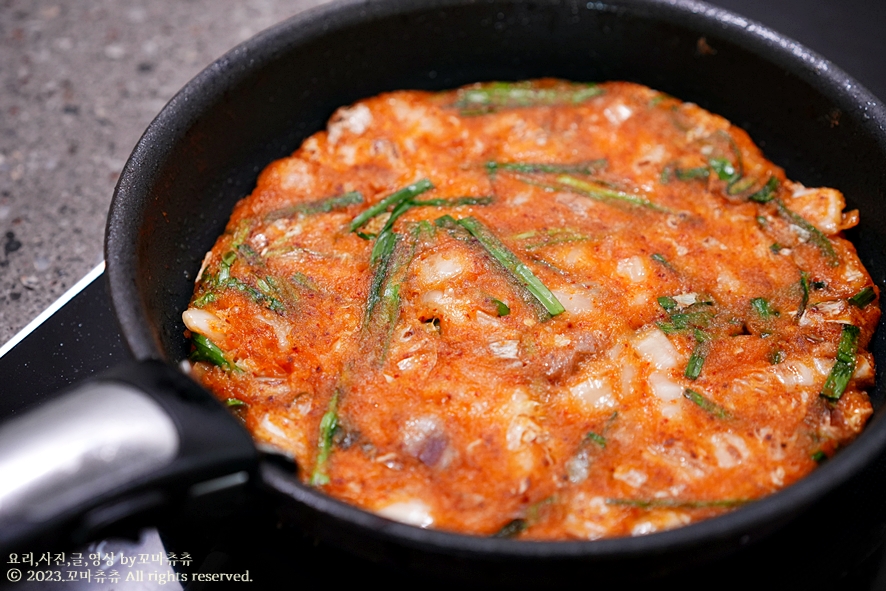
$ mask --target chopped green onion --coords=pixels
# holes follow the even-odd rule
[[[489,173],[493,174],[499,170],[512,171],[527,174],[545,174],[549,173],[560,174],[570,174],[591,175],[595,174],[607,166],[607,159],[599,159],[590,161],[569,164],[517,162],[512,162],[506,163],[493,161],[487,162],[486,168]]]
[[[492,303],[496,306],[497,313],[499,317],[506,316],[510,313],[510,309],[508,305],[502,301],[495,298],[491,298]]]
[[[314,468],[310,481],[311,486],[320,486],[328,484],[330,480],[326,471],[328,459],[332,451],[333,437],[335,430],[338,425],[338,404],[340,393],[337,389],[330,400],[326,412],[321,419],[319,427],[318,450]]]
[[[655,254],[650,255],[650,258],[655,261],[669,269],[674,271],[674,268],[666,258],[662,255],[658,253],[653,253]]]
[[[385,212],[389,207],[396,208],[399,204],[435,187],[428,179],[422,179],[386,197],[377,203],[366,209],[353,219],[349,226],[349,231],[353,232],[360,228],[372,218]]]
[[[246,402],[236,398],[230,397],[225,400],[225,405],[230,408],[233,407],[244,407],[248,406]]]
[[[694,380],[699,377],[706,358],[710,351],[710,346],[711,336],[701,330],[695,329],[695,336],[697,343],[688,361],[684,376],[690,379]]]
[[[663,296],[656,298],[660,306],[667,311],[670,312],[677,309],[678,305],[677,301],[673,298],[669,296]]]
[[[842,330],[835,364],[826,379],[821,391],[820,395],[834,401],[839,400],[848,385],[855,370],[859,335],[861,330],[854,325],[844,324]]]
[[[528,528],[528,523],[526,519],[518,518],[510,521],[506,524],[497,532],[491,537],[495,538],[512,538],[517,536]]]
[[[776,365],[781,363],[786,359],[786,354],[783,350],[779,349],[775,349],[770,352],[768,359],[771,365]]]
[[[328,213],[334,210],[346,208],[351,205],[362,203],[364,199],[361,193],[356,191],[352,191],[340,195],[307,202],[276,210],[271,212],[265,216],[265,221],[270,221],[300,215],[308,216],[323,213]]]
[[[717,157],[709,159],[709,166],[717,173],[719,179],[731,183],[737,181],[741,176],[732,163],[726,158]]]
[[[771,244],[769,248],[771,252],[775,254],[779,254],[781,250],[785,248],[784,246],[779,243],[775,243]]]
[[[718,418],[728,420],[734,418],[728,410],[707,398],[697,391],[688,388],[683,391],[683,396],[695,404],[704,411]]]
[[[230,269],[233,263],[236,259],[236,252],[232,251],[229,251],[222,255],[217,278],[218,282],[221,283],[227,280],[230,276]]]
[[[798,322],[805,313],[809,300],[810,283],[809,282],[809,274],[805,271],[801,271],[800,283],[801,293],[801,303],[799,307],[795,318]]]
[[[738,195],[748,190],[755,184],[756,180],[752,177],[742,177],[730,183],[727,187],[727,195]]]
[[[195,349],[189,357],[194,361],[204,361],[212,363],[228,371],[238,370],[238,368],[226,358],[222,350],[206,336],[198,333],[193,333],[192,339]]]
[[[667,334],[672,334],[686,330],[690,328],[699,329],[707,328],[712,320],[714,315],[710,308],[713,304],[713,302],[698,301],[679,312],[668,311],[670,315],[670,322],[658,322],[657,324],[660,329]]]
[[[479,197],[465,196],[449,199],[445,198],[421,200],[416,200],[412,201],[412,206],[426,206],[449,207],[453,207],[473,205],[490,205],[495,199],[491,196],[481,196]]]
[[[675,177],[679,180],[707,179],[710,173],[709,167],[698,167],[694,168],[685,169],[677,168],[674,171]]]
[[[749,302],[752,308],[762,319],[767,320],[780,315],[780,313],[772,308],[770,303],[764,298],[754,298]]]
[[[372,355],[374,364],[380,366],[384,363],[400,312],[400,289],[406,278],[406,272],[414,257],[421,226],[415,225],[407,238],[392,232],[381,234],[375,246],[381,246],[377,253],[374,248],[372,262],[373,272],[363,325],[363,345],[373,348],[367,354]]]
[[[567,175],[558,175],[555,180],[560,186],[554,186],[553,190],[567,190],[583,196],[602,201],[615,201],[648,208],[660,212],[671,212],[669,210],[652,202],[640,195],[612,189]]]
[[[561,228],[545,230],[540,237],[540,241],[523,245],[523,250],[536,250],[544,247],[567,243],[593,240],[593,237],[578,232],[574,230]],[[540,233],[536,231],[530,231],[514,236],[515,239],[528,239],[536,236]]]
[[[604,448],[606,447],[606,440],[603,436],[592,431],[590,431],[585,435],[584,442],[591,441],[595,443]]]
[[[818,450],[811,454],[811,459],[812,459],[819,464],[823,462],[827,459],[827,455],[821,450]]]
[[[197,298],[191,303],[192,307],[201,308],[212,302],[216,301],[218,295],[215,291],[208,290]]]
[[[775,198],[772,200],[776,204],[779,214],[791,224],[798,228],[808,235],[808,240],[819,248],[828,261],[829,266],[834,267],[839,265],[839,257],[828,237],[801,216],[787,207],[781,199]]]
[[[767,181],[766,185],[758,191],[748,197],[749,200],[760,203],[766,203],[772,200],[774,197],[778,187],[778,179],[773,176]]]
[[[313,280],[302,272],[296,272],[290,277],[291,281],[300,287],[312,291],[317,291],[317,287]]]
[[[849,303],[859,308],[863,308],[872,302],[876,299],[876,294],[872,286],[867,286],[848,299]]]
[[[589,182],[566,175],[557,176],[554,182],[542,182],[528,176],[516,175],[516,179],[526,184],[539,187],[547,191],[558,191],[574,193],[595,200],[603,202],[619,202],[648,208],[656,211],[670,213],[671,211],[650,201],[642,196],[606,187],[598,183]]]
[[[539,88],[531,82],[492,82],[461,89],[457,93],[454,107],[460,110],[462,115],[476,115],[490,113],[500,109],[543,106],[551,106],[561,104],[577,104],[602,94],[604,90],[595,84],[572,84],[567,87]]]
[[[606,505],[625,506],[629,506],[644,509],[664,508],[695,509],[726,507],[736,507],[749,503],[753,499],[731,499],[709,500],[685,500],[669,498],[641,499],[628,499],[606,498]]]
[[[552,317],[562,313],[566,310],[550,291],[514,253],[503,244],[488,228],[474,217],[461,218],[457,223],[464,228],[477,239],[487,252],[514,277],[518,280],[533,297],[542,304]]]
[[[285,312],[285,307],[279,300],[268,293],[263,293],[262,289],[258,289],[235,277],[229,277],[225,282],[219,282],[218,288],[233,288],[243,293],[257,304],[262,305],[273,311],[280,313]],[[264,286],[269,293],[271,289],[265,281]],[[256,283],[262,283],[261,278]]]

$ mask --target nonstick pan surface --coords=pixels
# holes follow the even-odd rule
[[[886,185],[886,113],[882,104],[832,64],[764,27],[730,13],[688,0],[590,2],[550,1],[384,0],[369,2],[344,1],[312,10],[265,32],[230,52],[194,79],[167,106],[143,135],[120,179],[108,221],[106,254],[112,298],[127,343],[137,357],[179,362],[189,351],[180,317],[189,300],[200,261],[222,231],[235,202],[250,192],[260,171],[273,160],[292,153],[303,139],[321,129],[335,108],[384,91],[407,88],[444,89],[482,80],[516,80],[547,76],[583,81],[626,80],[642,83],[722,115],[747,130],[769,158],[806,186],[832,186],[844,191],[850,208],[860,209],[862,223],[848,235],[880,288],[886,276],[883,226]],[[767,541],[777,540],[783,531],[799,531],[807,544],[783,551],[782,573],[796,582],[796,571],[814,581],[824,562],[848,565],[863,556],[886,520],[886,511],[870,501],[883,489],[882,451],[886,445],[882,378],[871,393],[876,412],[864,435],[802,482],[734,513],[684,528],[643,537],[587,542],[538,543],[468,537],[396,524],[325,497],[269,461],[261,469],[263,484],[283,520],[340,546],[388,563],[474,580],[551,583],[583,575],[600,582],[631,582],[704,571],[716,560],[753,556],[763,566]],[[881,326],[872,346],[879,367],[886,367],[886,333]],[[730,579],[753,578],[753,568]],[[827,547],[827,562],[812,550]]]

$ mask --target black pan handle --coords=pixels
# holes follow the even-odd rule
[[[142,361],[116,367],[29,412],[0,425],[0,555],[13,550],[27,551],[59,544],[76,544],[131,528],[199,514],[214,518],[246,500],[249,486],[257,470],[258,453],[247,430],[216,400],[182,372],[156,361]]]

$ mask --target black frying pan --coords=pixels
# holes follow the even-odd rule
[[[550,76],[581,80],[628,80],[643,83],[718,113],[746,129],[770,159],[807,186],[836,186],[861,213],[863,222],[850,235],[877,284],[883,287],[886,264],[883,227],[886,186],[886,109],[836,67],[775,33],[732,14],[690,0],[600,2],[489,0],[377,0],[342,2],[312,10],[263,33],[227,54],[187,85],[157,117],[138,144],[120,178],[108,221],[106,254],[112,299],[126,340],[136,357],[174,364],[188,354],[179,313],[187,306],[200,260],[222,231],[235,201],[250,192],[262,167],[294,150],[304,138],[322,128],[334,108],[383,91],[405,88],[444,89],[475,81]],[[287,466],[255,451],[213,403],[166,365],[148,364],[117,371],[117,382],[149,381],[157,403],[171,414],[180,438],[193,438],[162,468],[159,482],[148,473],[135,477],[137,495],[118,487],[71,508],[54,522],[83,536],[132,513],[144,517],[159,508],[191,499],[221,498],[250,481],[263,501],[272,500],[279,517],[332,543],[395,565],[471,580],[545,584],[578,580],[619,584],[667,577],[718,576],[718,584],[753,581],[770,566],[786,581],[815,581],[823,573],[850,567],[870,551],[886,520],[886,503],[870,503],[882,489],[886,428],[883,379],[872,393],[876,414],[862,437],[810,476],[777,494],[728,515],[672,531],[642,537],[586,542],[536,543],[462,536],[394,523],[338,502],[300,483]],[[886,367],[886,333],[881,326],[872,348],[879,367]],[[187,393],[168,402],[168,390]],[[23,537],[36,531],[26,522]],[[791,549],[780,542],[790,535]]]

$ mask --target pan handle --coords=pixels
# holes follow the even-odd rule
[[[212,518],[229,511],[246,499],[247,488],[257,471],[258,453],[247,430],[217,400],[181,372],[157,360],[127,363],[87,381],[34,410],[0,425],[0,554],[15,550],[26,551],[28,545],[80,544],[100,536],[124,532],[133,528],[198,514]]]

